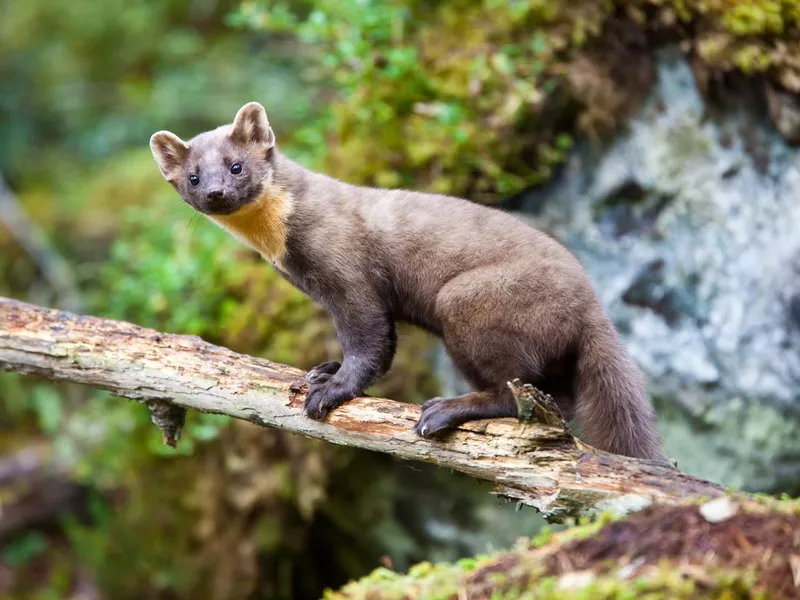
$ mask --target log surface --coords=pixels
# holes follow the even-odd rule
[[[499,419],[468,423],[438,442],[421,439],[411,431],[421,410],[415,405],[373,397],[356,399],[333,411],[323,423],[309,419],[302,412],[305,388],[302,370],[234,352],[208,343],[195,336],[167,334],[116,320],[77,315],[0,297],[0,369],[39,374],[52,379],[82,383],[140,401],[160,401],[203,412],[218,413],[329,442],[386,453],[400,458],[434,463],[493,483],[498,494],[538,509],[552,519],[609,509],[619,513],[655,502],[673,504],[698,496],[711,497],[724,493],[722,487],[681,473],[668,466],[604,453],[582,446],[563,428]]]

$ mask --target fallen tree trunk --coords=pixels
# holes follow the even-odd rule
[[[95,386],[124,397],[148,402],[168,442],[175,442],[175,431],[183,416],[179,408],[218,413],[334,443],[383,452],[402,458],[433,463],[494,483],[496,493],[538,509],[551,519],[606,510],[619,513],[653,503],[677,504],[688,498],[717,496],[723,493],[721,486],[686,475],[669,466],[600,452],[581,444],[562,427],[504,419],[468,423],[440,442],[421,439],[411,431],[421,409],[415,405],[377,398],[358,398],[333,411],[324,423],[309,419],[302,412],[305,388],[302,371],[259,358],[238,354],[191,336],[166,334],[119,321],[78,315],[0,298],[0,368]]]

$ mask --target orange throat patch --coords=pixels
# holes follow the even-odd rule
[[[264,259],[279,267],[285,254],[288,231],[287,223],[292,203],[291,194],[286,190],[272,188],[267,190],[255,200],[230,215],[209,215],[210,219],[218,224],[236,238],[260,253]]]

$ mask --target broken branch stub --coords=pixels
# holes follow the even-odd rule
[[[518,417],[521,421],[538,423],[555,427],[560,427],[569,432],[566,421],[563,416],[553,397],[534,387],[530,384],[522,384],[518,378],[508,383],[508,385],[516,401],[518,410]]]
[[[184,425],[187,411],[186,408],[180,407],[163,400],[154,400],[146,403],[150,412],[152,422],[161,430],[163,438],[163,443],[173,448],[176,448]]]

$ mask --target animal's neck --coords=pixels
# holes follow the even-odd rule
[[[230,215],[214,215],[209,217],[238,239],[260,253],[264,259],[280,267],[285,254],[288,229],[287,221],[291,211],[293,198],[291,192],[273,185],[267,185],[264,193],[252,202]]]

